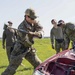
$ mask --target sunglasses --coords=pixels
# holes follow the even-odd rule
[[[30,17],[31,16],[27,16],[32,20],[36,20],[35,19]]]

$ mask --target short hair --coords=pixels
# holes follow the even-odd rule
[[[52,19],[51,21],[52,25],[54,20],[55,22],[55,19]]]

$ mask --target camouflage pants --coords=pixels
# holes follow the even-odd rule
[[[9,63],[10,63],[10,59],[11,53],[11,46],[6,46],[6,51]]]
[[[68,37],[65,41],[65,49],[68,49],[69,48],[70,40]]]
[[[32,49],[27,53],[25,54],[27,55],[22,55],[29,49],[21,46],[23,45],[19,43],[16,43],[14,47],[14,49],[11,54],[10,61],[10,63],[7,68],[1,75],[14,75],[16,71],[16,70],[21,63],[23,59],[21,58],[25,57],[25,59],[29,61],[34,67],[35,69],[41,62],[41,61],[37,56],[34,49]],[[21,49],[21,47],[22,47],[22,48]]]
[[[64,41],[61,43],[57,43],[59,42],[55,41],[55,46],[56,54],[60,52],[60,49],[62,49],[62,51],[65,50],[65,42]]]
[[[75,41],[71,41],[71,46],[73,47],[70,47],[74,49],[75,47]]]

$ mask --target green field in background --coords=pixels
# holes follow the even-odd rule
[[[45,38],[41,39],[35,39],[35,42],[34,47],[36,48],[38,57],[42,60],[42,63],[44,61],[51,56],[55,54],[55,49],[54,51],[51,47],[50,40],[49,38]],[[21,66],[19,66],[15,75],[32,75],[32,74],[34,70],[33,71],[33,66],[26,60],[25,59],[21,62],[26,66],[24,67],[20,65]],[[0,75],[1,75],[1,73],[5,70],[8,65],[8,62],[6,54],[6,50],[2,49],[2,42],[0,39]]]

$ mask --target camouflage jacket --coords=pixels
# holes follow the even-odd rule
[[[5,40],[6,42],[6,46],[12,46],[15,41],[16,41],[16,37],[15,30],[11,29],[7,29],[9,28],[5,29],[3,32],[2,39],[2,45],[5,45]]]
[[[75,41],[75,25],[71,23],[66,23],[66,24],[63,28],[64,35],[70,39],[71,41]]]
[[[33,38],[36,37],[27,33],[31,32],[36,32],[41,34],[40,37],[41,39],[42,37],[42,33],[41,33],[43,28],[37,23],[33,25],[30,24],[24,20],[18,27],[18,31],[19,29],[18,34],[18,39],[17,37],[18,42],[22,43],[25,47],[30,47],[34,42]]]

